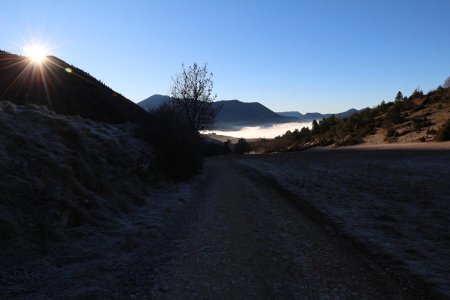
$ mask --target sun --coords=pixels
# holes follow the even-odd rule
[[[39,64],[45,61],[48,54],[48,50],[45,46],[35,44],[37,45],[33,45],[29,46],[23,48],[25,56],[27,56],[34,62]]]

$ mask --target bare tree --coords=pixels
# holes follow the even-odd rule
[[[450,75],[445,81],[443,85],[444,88],[450,88]]]
[[[203,67],[200,67],[195,63],[186,69],[183,63],[181,73],[172,78],[173,84],[170,91],[172,102],[185,119],[188,125],[195,133],[203,130],[210,129],[214,123],[216,117],[221,108],[213,104],[217,96],[212,94],[213,87],[212,74],[207,69],[207,64],[205,63]]]

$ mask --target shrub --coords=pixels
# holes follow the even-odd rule
[[[397,135],[397,133],[394,128],[391,127],[387,129],[385,136],[387,138],[393,137],[393,136]]]
[[[434,129],[428,129],[426,133],[428,134],[435,135],[436,135],[438,131]]]
[[[450,118],[439,130],[436,135],[435,138],[436,141],[449,141],[450,139]]]
[[[411,121],[411,125],[413,129],[417,131],[421,131],[423,127],[427,127],[432,125],[431,121],[429,119],[428,120],[426,115],[422,116],[420,116],[412,118]]]
[[[174,179],[185,179],[196,173],[200,168],[202,164],[202,144],[201,139],[198,133],[192,131],[188,125],[184,121],[177,111],[167,104],[151,112],[149,124],[145,131],[145,136],[149,143],[153,146],[156,157],[156,167],[165,175]]]
[[[244,138],[240,138],[236,144],[234,148],[234,152],[240,154],[242,154],[250,151],[251,149],[250,145],[248,143]]]
[[[387,111],[384,116],[383,121],[383,126],[384,128],[388,128],[394,124],[398,124],[402,122],[403,120],[402,116],[401,115],[401,103],[399,102],[391,106]]]
[[[355,145],[363,143],[364,140],[363,139],[361,136],[350,136],[346,138],[342,143],[338,144],[338,146],[346,146]]]
[[[416,88],[414,92],[413,92],[409,98],[410,100],[422,97],[424,94],[422,90],[418,88]]]

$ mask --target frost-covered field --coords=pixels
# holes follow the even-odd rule
[[[387,255],[396,261],[392,268],[405,267],[436,286],[446,297],[450,295],[450,150],[424,150],[390,149],[377,150],[335,150],[315,151],[248,157],[238,162],[276,181],[280,187],[291,192],[330,218],[339,231],[362,242],[381,256]]]

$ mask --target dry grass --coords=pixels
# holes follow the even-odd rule
[[[398,134],[393,138],[386,140],[385,137],[386,131],[382,128],[377,130],[376,134],[366,136],[363,143],[372,145],[383,144],[387,142],[405,144],[405,143],[428,142],[435,140],[433,132],[438,131],[450,118],[450,102],[443,100],[435,103],[425,104],[423,103],[425,98],[419,98],[414,100],[414,102],[420,109],[416,110],[412,110],[404,112],[407,116],[404,122],[393,127]],[[429,124],[419,129],[416,128],[412,120],[425,115]]]

